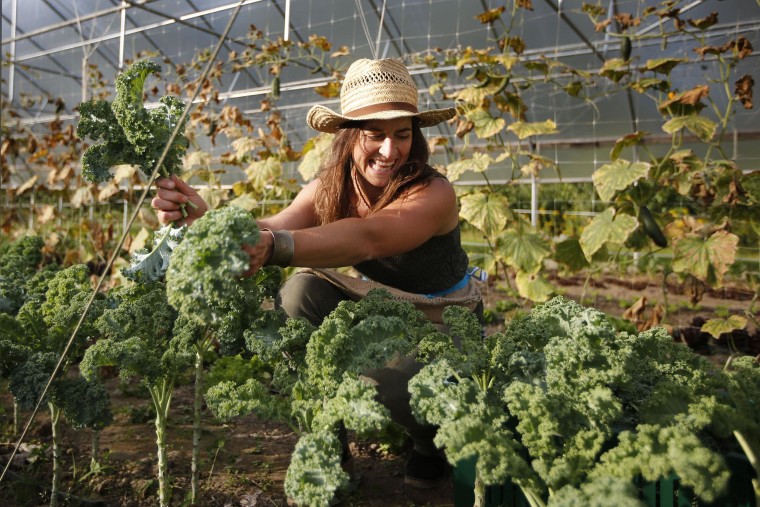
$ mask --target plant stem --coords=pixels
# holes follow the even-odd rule
[[[485,493],[486,487],[485,483],[481,479],[476,467],[475,473],[474,490],[474,500],[473,507],[485,507]]]
[[[191,491],[190,504],[196,504],[199,496],[199,466],[201,431],[201,415],[203,391],[203,363],[205,355],[211,344],[211,338],[208,334],[206,337],[196,344],[195,373],[194,406],[193,432],[192,445],[191,474]]]
[[[13,436],[18,435],[20,431],[19,423],[20,419],[19,406],[14,398],[13,407]]]
[[[755,504],[760,506],[760,463],[758,460],[758,451],[760,451],[760,446],[752,445],[746,436],[742,432],[735,430],[734,435],[755,471],[755,476],[752,480],[753,487],[755,494]]]
[[[53,450],[53,474],[51,488],[50,507],[58,507],[58,500],[60,485],[60,480],[62,472],[61,457],[61,451],[59,443],[60,439],[60,409],[50,402],[48,404],[51,415],[52,448]]]
[[[99,442],[100,430],[92,430],[91,441],[91,448],[90,471],[95,470],[98,464],[99,446]]]
[[[173,379],[169,379],[163,378],[157,385],[153,386],[149,389],[154,405],[156,412],[155,427],[156,425],[156,435],[158,470],[159,492],[159,505],[162,507],[168,506],[171,493],[168,474],[168,462],[166,448],[166,426],[173,388]]]

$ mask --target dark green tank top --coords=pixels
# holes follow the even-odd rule
[[[396,255],[362,262],[354,266],[360,273],[377,282],[412,293],[427,294],[446,290],[458,283],[464,278],[469,262],[467,255],[461,245],[459,224],[455,229],[444,235],[431,237],[428,241],[411,251]]]

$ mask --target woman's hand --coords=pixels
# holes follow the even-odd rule
[[[260,230],[259,242],[254,246],[243,244],[242,247],[245,252],[248,253],[250,259],[249,264],[249,269],[242,275],[246,276],[250,276],[254,274],[267,263],[271,256],[273,251],[274,243],[272,234],[267,230]]]
[[[157,212],[159,221],[164,224],[172,222],[177,226],[185,224],[189,225],[207,211],[208,207],[204,200],[199,196],[195,190],[176,175],[173,175],[169,178],[163,177],[156,179],[155,183],[158,189],[157,195],[153,198],[151,205]],[[181,210],[184,205],[186,216]]]

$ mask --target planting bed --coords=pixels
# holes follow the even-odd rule
[[[115,422],[102,431],[100,441],[102,460],[100,473],[88,474],[91,433],[87,430],[76,431],[63,424],[64,472],[61,490],[71,495],[66,505],[150,506],[157,505],[155,438],[150,400],[137,384],[123,385],[113,374],[107,383],[112,399]],[[256,416],[245,416],[225,425],[217,421],[206,411],[201,449],[201,506],[284,506],[287,502],[283,489],[283,480],[297,437],[287,426],[259,420]],[[351,438],[356,471],[362,476],[358,488],[344,500],[343,505],[381,506],[454,505],[453,480],[449,480],[438,489],[423,492],[405,489],[402,482],[405,449],[388,447],[374,441],[357,441]],[[718,364],[723,364],[729,353],[726,340],[718,341],[698,331],[698,325],[718,312],[741,313],[750,307],[752,293],[734,288],[705,294],[698,305],[690,305],[688,294],[676,287],[668,287],[666,323],[677,339],[686,341],[698,352],[709,356]],[[3,506],[23,506],[44,505],[51,472],[49,443],[50,424],[45,410],[37,419],[0,488]],[[643,313],[645,319],[656,302],[663,302],[663,288],[642,277],[604,277],[588,283],[584,278],[553,280],[560,292],[571,298],[620,318],[628,307],[643,295],[649,303]],[[171,505],[185,505],[189,485],[192,429],[193,386],[188,375],[174,393],[168,430],[169,467],[174,493]],[[486,306],[493,318],[487,327],[489,334],[500,330],[505,320],[528,308],[504,292],[505,282],[490,285],[485,294]],[[5,465],[15,440],[10,427],[12,411],[11,398],[4,385],[0,402],[0,423],[3,433],[0,461]],[[760,337],[751,319],[747,331],[736,333],[735,343],[745,354],[760,355]],[[27,413],[22,413],[22,423],[26,422]]]

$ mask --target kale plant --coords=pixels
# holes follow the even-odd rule
[[[271,295],[273,285],[279,286],[279,268],[265,268],[253,277],[242,277],[249,267],[249,256],[242,248],[242,244],[255,245],[259,238],[258,227],[251,214],[241,208],[229,206],[207,212],[188,229],[183,240],[174,250],[166,275],[167,297],[170,304],[177,310],[179,315],[175,339],[195,353],[195,392],[191,498],[196,499],[198,492],[198,465],[200,446],[202,396],[205,390],[203,386],[203,363],[213,343],[217,343],[223,355],[233,355],[244,352],[244,332],[260,317],[262,300]]]
[[[125,380],[134,377],[139,378],[150,394],[156,413],[155,424],[156,432],[159,491],[159,503],[162,507],[168,505],[172,493],[168,472],[166,429],[171,399],[176,379],[193,361],[193,354],[173,340],[177,313],[168,303],[164,283],[136,284],[118,287],[109,292],[109,308],[104,311],[95,324],[104,337],[87,349],[80,365],[81,373],[88,379],[97,378],[97,367],[109,365],[118,368],[119,374]]]
[[[477,344],[474,330],[466,321],[475,317],[451,307],[443,315],[453,329],[470,330],[462,350],[429,339],[422,343],[421,350],[434,350],[437,357],[410,382],[413,409],[420,420],[439,425],[436,441],[452,464],[474,458],[476,465],[476,505],[482,505],[485,486],[511,480],[522,489],[531,506],[571,505],[598,490],[615,491],[615,505],[631,504],[635,499],[630,488],[620,486],[613,478],[628,481],[639,475],[650,482],[674,473],[702,499],[712,502],[725,488],[730,475],[717,444],[730,446],[728,428],[752,435],[759,431],[755,404],[745,402],[760,393],[757,384],[742,398],[728,387],[735,384],[748,385],[741,373],[731,379],[697,354],[672,339],[662,328],[633,335],[616,331],[603,313],[557,297],[508,325],[504,332],[488,336],[477,352],[465,348]]]
[[[22,407],[31,409],[41,402],[48,404],[52,423],[53,473],[51,492],[51,505],[58,505],[62,470],[60,439],[61,414],[75,428],[86,427],[98,430],[111,422],[110,400],[103,385],[96,380],[66,375],[70,365],[78,361],[89,342],[98,335],[93,323],[104,309],[104,300],[99,295],[95,298],[72,344],[57,376],[52,382],[43,400],[42,395],[51,376],[93,293],[88,267],[76,265],[56,272],[52,277],[48,277],[44,296],[27,301],[19,310],[15,318],[4,317],[0,323],[8,331],[0,342],[0,347],[13,356],[13,364],[3,364],[3,368],[10,373],[10,389],[15,399]]]

